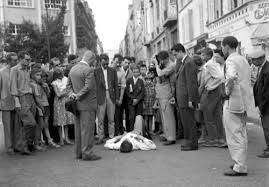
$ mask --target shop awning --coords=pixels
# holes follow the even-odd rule
[[[265,40],[269,40],[269,22],[265,22],[267,23],[263,23],[259,25],[253,33],[251,37],[251,39]]]

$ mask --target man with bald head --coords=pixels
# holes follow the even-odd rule
[[[71,99],[75,99],[76,101],[78,113],[76,115],[75,133],[76,151],[76,158],[89,161],[98,160],[102,158],[98,156],[93,153],[94,135],[95,119],[97,106],[96,89],[96,85],[94,75],[94,68],[96,61],[96,57],[93,52],[88,50],[84,54],[81,61],[76,64],[70,71],[68,81],[67,89],[69,90]]]

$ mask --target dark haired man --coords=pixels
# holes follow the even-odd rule
[[[157,57],[159,61],[159,64],[156,60],[155,63],[156,71],[158,76],[156,85],[155,90],[156,88],[156,98],[158,99],[160,106],[160,111],[162,118],[163,128],[165,137],[164,142],[165,140],[164,145],[171,145],[176,143],[176,124],[174,112],[174,108],[175,100],[174,96],[175,92],[174,79],[175,66],[173,62],[169,60],[169,55],[167,51],[162,51],[158,53]]]
[[[139,78],[140,74],[140,70],[138,66],[134,66],[133,69],[133,77],[126,80],[126,91],[127,99],[129,114],[129,126],[126,126],[127,133],[128,132],[133,131],[136,118],[136,116],[142,116],[143,112],[143,102],[145,91],[144,84],[143,80]]]
[[[145,78],[147,74],[147,68],[146,64],[141,64],[140,67],[140,74],[141,74],[140,78],[145,82]]]
[[[236,38],[232,36],[227,36],[229,37],[225,37],[222,43],[222,50],[224,54],[227,58],[226,62],[225,79],[225,93],[229,98],[224,102],[223,113],[223,121],[225,129],[227,142],[230,154],[234,162],[234,165],[230,167],[230,169],[223,174],[229,176],[247,176],[247,167],[246,163],[247,151],[247,137],[246,120],[249,101],[251,97],[250,89],[250,82],[251,76],[250,69],[247,59],[235,52],[238,45],[238,42]]]
[[[10,69],[16,65],[17,63],[18,58],[16,53],[9,53],[6,58],[6,61],[7,65],[3,68],[0,71],[0,110],[2,113],[2,121],[4,129],[4,138],[6,153],[10,155],[14,154],[15,145],[14,141],[18,141],[13,137],[18,135],[15,134],[15,126],[19,125],[20,124],[16,123],[15,103],[14,99],[11,95],[10,90]]]
[[[207,132],[208,133],[207,140],[203,145],[209,147],[225,147],[226,143],[223,130],[222,116],[223,100],[222,90],[222,86],[224,82],[224,72],[221,67],[219,53],[215,54],[213,59],[213,52],[210,48],[206,48],[202,50],[202,57],[206,62],[203,68],[204,68],[203,74],[200,86],[200,91],[202,95],[200,103],[204,116],[204,120]]]
[[[123,104],[124,106],[123,100],[126,84],[125,72],[122,67],[122,64],[123,58],[120,54],[116,54],[114,57],[113,61],[114,61],[115,68],[117,72],[118,87],[116,88],[118,89],[117,94],[118,94],[116,100],[115,120],[115,136],[120,135],[122,135],[124,132],[125,131],[123,125]]]
[[[176,97],[179,110],[180,116],[181,121],[184,128],[184,134],[185,144],[181,146],[181,151],[190,151],[198,149],[198,142],[197,127],[196,122],[194,116],[194,111],[197,106],[199,102],[198,89],[198,78],[197,80],[198,67],[186,53],[184,46],[182,44],[178,44],[172,48],[172,52],[177,59],[181,61],[181,64],[177,72],[176,77]]]
[[[11,80],[10,82],[11,94],[14,98],[15,102],[15,108],[18,115],[23,124],[23,128],[24,140],[25,141],[24,146],[22,153],[26,155],[30,155],[32,153],[28,150],[34,147],[35,134],[36,122],[35,118],[36,112],[36,105],[34,99],[33,94],[30,83],[30,77],[29,66],[31,59],[29,54],[21,51],[18,55],[19,59],[19,64],[11,68],[10,78]]]
[[[112,138],[114,137],[115,129],[114,117],[115,113],[115,107],[118,89],[118,85],[117,74],[116,70],[114,68],[108,67],[109,62],[109,58],[107,54],[101,54],[100,57],[101,67],[97,68],[94,73],[96,81],[97,92],[97,100],[98,108],[97,112],[98,122],[98,131],[99,139],[98,144],[100,144],[104,142],[104,119],[106,114],[107,114],[108,120],[108,125],[109,137]]]

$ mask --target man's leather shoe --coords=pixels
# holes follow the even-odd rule
[[[225,172],[224,173],[225,176],[247,176],[247,173],[245,173],[237,172],[232,169],[229,170]]]
[[[176,143],[176,141],[174,140],[170,141],[167,141],[162,144],[165,146],[172,145]]]
[[[181,151],[193,151],[198,150],[198,147],[193,147],[185,146],[181,146]]]
[[[90,154],[92,155],[82,156],[82,160],[87,161],[94,161],[102,159],[101,158],[101,157],[94,154]]]
[[[269,152],[265,151],[261,154],[256,156],[258,156],[260,158],[269,158]]]
[[[104,139],[99,139],[97,143],[96,144],[96,145],[100,145],[104,143]]]

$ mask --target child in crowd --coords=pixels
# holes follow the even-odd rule
[[[128,99],[129,119],[129,123],[130,127],[127,127],[127,132],[133,131],[136,117],[140,115],[141,117],[143,114],[143,101],[145,93],[144,83],[142,79],[138,77],[140,76],[140,70],[138,66],[134,66],[132,70],[133,70],[133,77],[127,79],[126,84],[126,91]]]
[[[55,144],[53,140],[50,135],[48,124],[49,112],[49,105],[48,101],[49,89],[47,84],[43,79],[45,75],[44,74],[40,68],[33,68],[31,72],[31,84],[33,92],[37,107],[37,122],[38,122],[36,130],[36,148],[41,150],[42,148],[42,130],[44,130],[49,145],[56,148],[60,147],[59,145]]]
[[[69,145],[73,145],[73,142],[70,141],[68,133],[68,126],[74,124],[75,119],[74,118],[73,114],[65,110],[65,103],[67,99],[67,91],[66,89],[68,78],[63,75],[63,71],[57,67],[54,71],[52,86],[56,94],[54,100],[54,126],[58,127],[58,131],[60,140],[60,145],[64,145],[65,143]]]
[[[156,93],[155,92],[155,86],[153,82],[153,77],[149,75],[148,74],[145,78],[145,94],[143,106],[144,106],[143,110],[145,129],[147,135],[146,135],[150,140],[151,138],[152,130],[153,114],[154,116],[153,106],[155,102]]]

